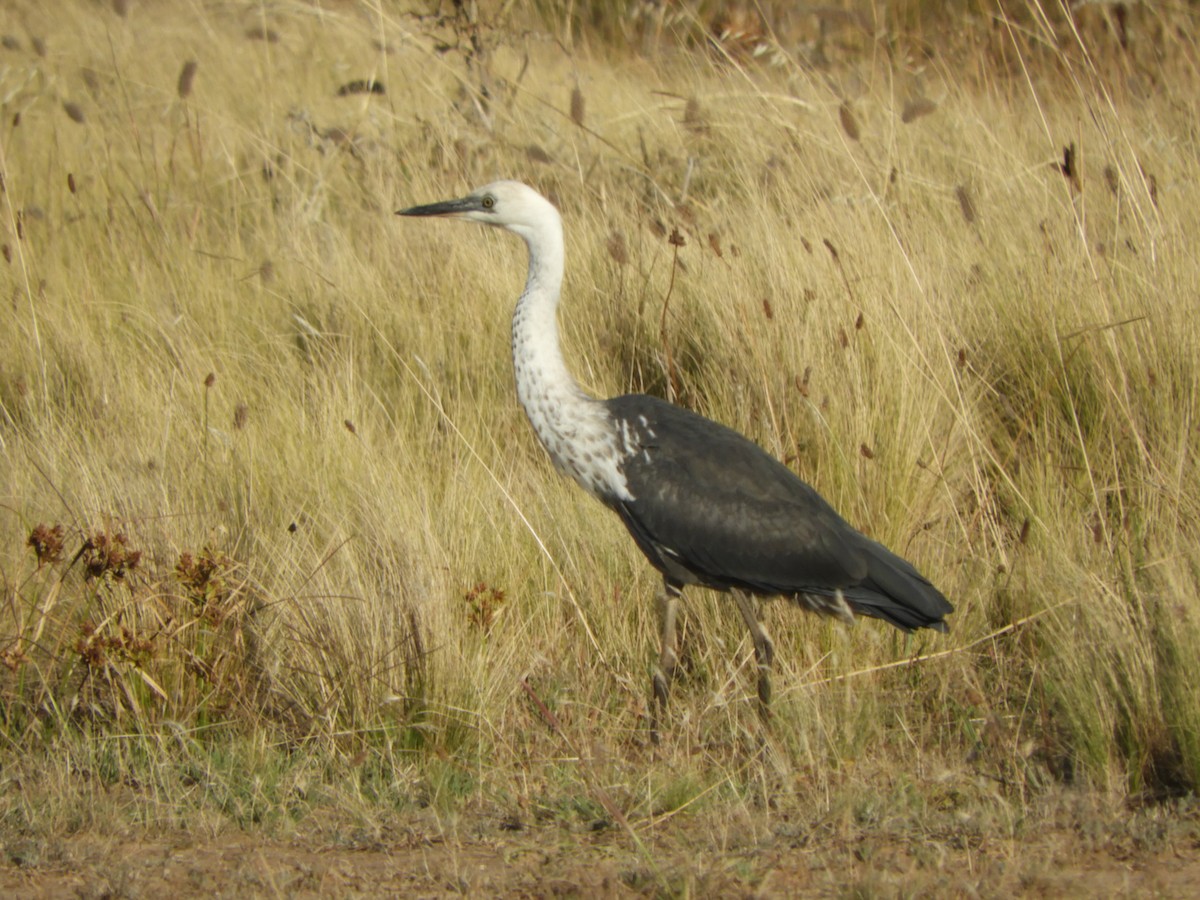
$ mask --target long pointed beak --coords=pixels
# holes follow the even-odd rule
[[[453,216],[462,215],[472,211],[477,211],[481,208],[477,200],[469,197],[412,207],[396,211],[397,215],[408,216]]]

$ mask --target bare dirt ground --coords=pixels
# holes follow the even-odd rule
[[[0,876],[0,895],[13,897],[82,898],[189,896],[224,897],[435,897],[453,895],[510,897],[688,895],[734,897],[853,896],[1200,897],[1200,844],[1193,837],[1146,849],[1109,842],[1101,847],[1077,833],[1046,831],[1011,841],[992,840],[913,846],[885,838],[822,843],[817,835],[776,835],[724,853],[712,851],[709,835],[690,834],[684,822],[647,839],[642,853],[619,830],[570,834],[560,829],[495,830],[472,838],[451,838],[418,828],[358,842],[325,835],[267,839],[241,834],[200,839],[182,833],[157,837],[84,835],[46,841],[6,840]]]

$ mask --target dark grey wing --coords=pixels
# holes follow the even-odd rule
[[[868,575],[867,559],[855,543],[844,540],[855,533],[820,495],[774,458],[737,432],[676,406],[648,396],[632,395],[608,401],[611,414],[627,423],[639,451],[624,462],[623,471],[632,500],[623,502],[620,511],[636,537],[661,547],[694,572],[698,580],[718,586],[738,586],[776,593],[813,589],[831,591],[856,584]]]
[[[643,551],[665,575],[682,583],[693,581],[717,588],[738,587],[765,594],[831,594],[840,590],[858,612],[883,618],[902,628],[931,627],[952,607],[911,565],[853,529],[820,495],[781,463],[739,433],[660,399],[630,394],[607,401],[610,413],[633,438],[636,451],[624,463],[622,469],[631,498],[612,503]]]

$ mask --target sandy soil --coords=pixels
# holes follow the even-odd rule
[[[776,836],[726,854],[714,852],[683,823],[645,840],[645,853],[635,850],[627,836],[619,832],[571,833],[558,829],[503,830],[468,839],[451,839],[416,829],[365,842],[322,838],[265,839],[239,834],[202,839],[184,835],[146,837],[85,835],[41,842],[21,838],[5,841],[0,891],[3,896],[66,898],[195,896],[378,897],[433,897],[453,895],[516,897],[580,896],[617,897],[670,893],[728,897],[877,896],[1179,897],[1200,897],[1200,848],[1194,840],[1146,851],[1117,846],[1093,848],[1077,835],[1054,832],[1035,835],[1019,843],[997,841],[951,849],[946,845],[911,847],[887,839],[859,841],[854,846],[823,844],[813,836]]]

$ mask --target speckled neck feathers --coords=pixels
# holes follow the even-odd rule
[[[512,348],[518,397],[538,437],[558,469],[593,494],[607,501],[630,498],[620,468],[621,458],[616,433],[603,404],[586,393],[570,375],[560,349],[556,314],[563,279],[564,255],[562,224],[556,209],[545,200],[545,209],[534,224],[511,229],[524,239],[529,249],[529,269],[526,287],[517,304],[513,319]]]

